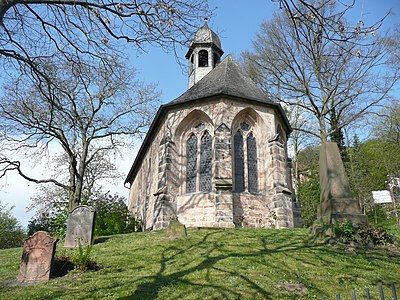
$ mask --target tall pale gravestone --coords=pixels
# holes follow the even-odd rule
[[[54,238],[44,231],[38,231],[24,241],[23,252],[21,260],[19,274],[17,280],[23,282],[45,282],[50,279],[52,262],[54,257],[55,250],[58,239]]]
[[[66,236],[65,238],[64,247],[74,248],[80,246],[86,246],[91,244],[93,240],[94,229],[95,223],[95,210],[85,205],[81,205],[74,208],[70,213],[68,217],[67,226]]]
[[[329,224],[350,220],[354,224],[367,224],[367,216],[361,213],[361,210],[358,201],[353,197],[345,170],[337,144],[332,142],[326,142],[321,145],[319,162],[320,164],[320,176],[321,202],[318,211],[318,219],[324,223]]]

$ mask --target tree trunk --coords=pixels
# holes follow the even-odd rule
[[[77,164],[75,156],[72,156],[70,159],[69,174],[69,209],[70,211],[76,207],[77,205],[77,203],[75,201],[76,177],[75,179],[75,175],[76,169]]]
[[[82,155],[79,161],[79,164],[78,171],[76,175],[77,179],[76,187],[74,195],[74,202],[77,206],[81,203],[81,199],[85,174],[86,168],[86,162],[88,153],[88,149],[89,145],[85,140],[83,143]]]

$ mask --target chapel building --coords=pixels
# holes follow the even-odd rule
[[[300,212],[295,199],[291,181],[291,164],[287,154],[287,139],[291,131],[291,127],[281,106],[272,99],[268,98],[243,71],[230,55],[221,60],[223,53],[219,37],[205,24],[196,33],[187,53],[189,77],[189,89],[176,99],[160,107],[131,168],[125,182],[130,184],[128,208],[143,224],[146,230],[166,228],[174,217],[188,227],[267,227],[284,228],[301,226]]]

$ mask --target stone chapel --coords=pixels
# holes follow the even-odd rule
[[[142,222],[146,230],[166,228],[174,217],[188,227],[267,227],[284,228],[301,226],[300,211],[296,204],[291,182],[291,165],[287,155],[287,138],[291,131],[291,127],[281,106],[272,99],[268,98],[242,70],[230,55],[221,60],[223,53],[219,37],[205,24],[196,33],[186,55],[188,62],[189,89],[176,99],[160,107],[153,121],[126,179],[125,183],[130,185],[128,205],[130,211]]]

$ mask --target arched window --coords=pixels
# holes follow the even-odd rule
[[[201,67],[208,67],[208,51],[206,50],[200,50],[198,54],[198,66]]]
[[[251,126],[245,122],[241,122],[239,128],[233,137],[234,143],[234,192],[242,192],[247,191],[251,193],[258,193],[258,173],[257,150],[256,138],[251,130]],[[244,145],[244,139],[246,142]]]
[[[247,138],[247,156],[248,178],[248,189],[250,193],[254,193],[258,192],[258,178],[257,157],[257,149],[256,140],[252,132]]]
[[[192,133],[187,141],[186,150],[187,165],[186,166],[186,193],[191,193],[196,191],[196,187],[197,167],[197,137],[193,134]]]
[[[212,172],[212,139],[210,134],[206,131],[201,139],[200,152],[200,191],[206,192],[211,191],[212,185],[211,186]]]
[[[195,126],[190,128],[189,136],[186,141],[186,193],[192,193],[200,191],[203,192],[208,192],[212,191],[212,180],[213,176],[212,172],[213,162],[213,150],[212,148],[213,138],[210,133],[210,127],[204,122],[199,121]]]
[[[244,177],[244,162],[243,143],[243,139],[242,135],[240,131],[237,131],[234,136],[234,173],[235,171],[234,180],[234,191],[237,192],[243,192],[245,188]]]

